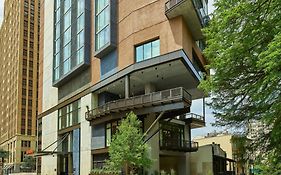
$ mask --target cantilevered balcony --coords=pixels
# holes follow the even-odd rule
[[[190,94],[182,87],[177,87],[179,88],[170,89],[137,96],[134,96],[126,99],[122,99],[114,101],[109,102],[103,105],[86,112],[85,117],[87,121],[97,120],[102,118],[105,116],[109,115],[111,116],[115,114],[120,115],[125,113],[123,112],[134,111],[138,115],[140,115],[157,112],[168,111],[179,110],[189,108],[191,104],[192,99]]]
[[[197,114],[192,113],[188,113],[185,115],[183,115],[179,117],[179,119],[185,121],[186,124],[190,124],[191,129],[203,127],[205,126],[205,117]]]
[[[175,139],[160,139],[160,150],[172,151],[187,152],[194,152],[198,150],[198,142],[189,141],[185,140]]]
[[[209,20],[209,17],[204,8],[201,0],[168,0],[165,5],[165,13],[168,18],[171,19],[178,16],[183,16],[183,17],[187,24],[195,40],[198,40],[203,39],[203,35],[201,29],[206,26]]]

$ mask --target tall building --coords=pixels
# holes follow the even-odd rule
[[[103,166],[104,161],[108,158],[108,149],[112,136],[116,131],[116,127],[120,124],[120,120],[126,113],[133,111],[143,123],[143,132],[147,131],[150,126],[155,123],[148,133],[147,142],[151,148],[150,153],[151,158],[155,160],[151,169],[147,170],[151,173],[163,171],[175,170],[177,174],[190,174],[190,153],[198,150],[198,144],[191,141],[191,129],[205,126],[205,117],[190,113],[192,100],[202,98],[203,94],[197,87],[204,74],[208,72],[204,68],[206,61],[201,52],[204,46],[204,39],[201,29],[208,23],[207,8],[207,0],[140,0],[136,1],[128,0],[56,0],[54,1],[44,1],[44,37],[40,69],[39,100],[38,132],[40,130],[40,142],[38,154],[42,158],[40,173],[49,175],[56,174],[89,174],[92,168]]]
[[[9,151],[9,156],[4,167],[5,171],[19,171],[19,165],[27,151],[34,151],[36,146],[37,96],[38,96],[37,89],[38,70],[39,28],[38,26],[40,22],[39,17],[39,2],[36,0],[26,0],[22,1],[14,0],[6,0],[4,3],[4,17],[0,31],[0,56],[1,60],[0,65],[0,75],[1,79],[0,88],[0,93],[1,103],[0,107],[1,111],[0,118],[0,148]]]

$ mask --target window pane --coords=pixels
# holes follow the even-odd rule
[[[143,60],[143,46],[142,45],[137,47],[136,48],[136,62],[138,62]]]
[[[58,53],[60,50],[60,39],[56,40],[55,44],[56,42],[56,45],[55,53]]]
[[[77,56],[77,64],[81,64],[79,63],[83,62],[84,58],[84,47],[82,47],[79,51],[78,49]]]
[[[54,79],[55,77],[55,80],[59,79],[59,67],[57,67],[54,72],[55,74]]]
[[[64,32],[64,46],[70,42],[71,38],[71,28],[68,28],[68,30]]]
[[[109,127],[107,126],[107,129],[106,129],[106,146],[110,146],[110,142],[111,142],[111,127]],[[108,124],[107,124],[108,125]],[[110,125],[110,124],[109,124]]]
[[[97,7],[96,11],[96,15],[98,13],[103,9],[105,8],[103,7],[105,7],[109,4],[109,0],[96,0],[96,9]]]
[[[84,12],[85,0],[78,0],[77,3],[77,16],[78,16]]]
[[[68,10],[71,6],[71,0],[65,0],[64,3],[64,13],[68,11]]]
[[[69,72],[70,68],[70,59],[66,59],[68,60],[64,61],[64,63],[63,67],[64,65],[63,70],[64,75],[65,74]]]
[[[79,33],[84,27],[84,14],[80,16],[77,20],[77,33]]]
[[[58,53],[55,57],[55,61],[54,66],[55,68],[59,66],[60,58],[60,54]]]
[[[161,41],[157,40],[153,42],[152,43],[152,57],[159,56],[160,54],[160,42]]]
[[[56,8],[57,10],[60,6],[60,0],[56,0]]]
[[[84,31],[81,31],[77,36],[77,49],[81,48],[84,44]]]
[[[64,47],[64,60],[68,59],[70,57],[71,53],[71,44],[69,43],[68,45]]]
[[[68,11],[66,15],[65,13],[64,20],[64,30],[66,30],[71,24],[71,11]]]
[[[56,12],[56,22],[60,21],[60,7]]]
[[[58,39],[60,36],[60,23],[61,22],[57,23],[55,29],[56,27],[56,37],[54,38]]]
[[[151,58],[151,43],[148,43],[144,45],[144,60],[150,58]]]

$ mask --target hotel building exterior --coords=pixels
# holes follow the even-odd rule
[[[41,27],[44,38],[41,44],[43,48],[40,57],[39,105],[38,128],[38,153],[41,166],[38,170],[41,174],[75,174],[87,175],[95,167],[100,167],[108,156],[111,137],[115,132],[121,118],[131,111],[135,113],[143,123],[143,132],[147,130],[156,119],[157,123],[147,135],[151,158],[155,160],[151,169],[147,170],[151,174],[155,172],[175,170],[177,174],[190,174],[190,153],[198,150],[198,144],[191,141],[191,129],[205,126],[204,116],[190,113],[190,108],[194,99],[202,98],[203,94],[197,87],[203,76],[207,72],[204,68],[206,62],[201,52],[204,37],[200,29],[208,23],[207,10],[207,0],[140,0],[136,1],[130,0],[57,0],[55,1],[42,1],[41,5],[44,12],[44,23]]]
[[[0,78],[0,97],[1,101],[0,108],[0,148],[9,152],[9,156],[5,162],[3,168],[5,172],[10,172],[19,171],[19,165],[23,160],[26,151],[33,152],[36,148],[37,95],[38,80],[39,36],[39,1],[35,0],[24,0],[20,1],[16,0],[6,0],[4,3],[4,18],[0,30]]]

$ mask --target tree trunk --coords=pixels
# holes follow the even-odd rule
[[[125,163],[125,175],[129,175],[129,172],[128,163]]]

